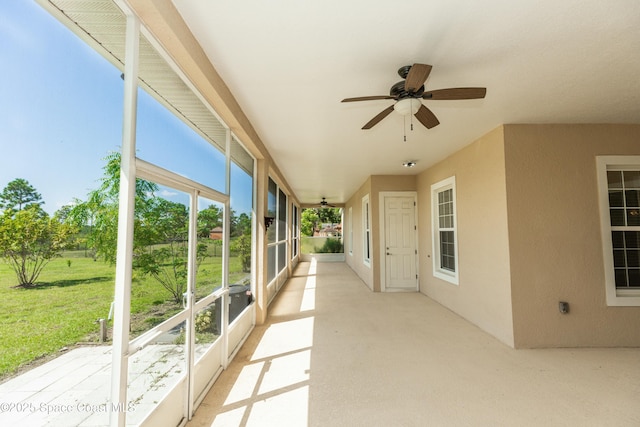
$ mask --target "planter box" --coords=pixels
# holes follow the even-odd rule
[[[345,253],[319,253],[317,254],[301,254],[301,260],[306,262],[310,262],[314,259],[318,262],[345,262]]]

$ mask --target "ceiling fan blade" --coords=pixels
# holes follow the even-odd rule
[[[432,67],[431,65],[421,64],[413,64],[410,69],[407,75],[405,82],[405,90],[408,92],[415,92],[424,84],[428,77],[431,71]]]
[[[436,90],[426,92],[421,96],[425,99],[444,100],[478,99],[486,96],[486,88],[474,87],[469,87],[467,88],[452,88]]]
[[[386,95],[382,95],[380,96],[367,96],[363,97],[347,98],[342,100],[341,102],[348,102],[363,101],[374,100],[391,99],[395,99],[394,97]]]
[[[433,113],[433,112],[423,105],[422,105],[414,116],[427,128],[430,129],[438,125],[439,121]]]
[[[378,123],[388,115],[394,110],[393,105],[386,109],[381,112],[372,119],[361,128],[364,130],[369,129],[371,128]]]

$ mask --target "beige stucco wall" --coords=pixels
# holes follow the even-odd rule
[[[607,307],[605,297],[603,261],[596,177],[595,156],[602,155],[640,154],[640,125],[506,125],[504,129],[513,311],[515,347],[640,346],[640,307]],[[558,301],[570,302],[570,314],[559,314]]]
[[[419,175],[417,179],[419,213],[419,263],[420,291],[478,326],[508,345],[513,346],[513,334],[511,304],[510,272],[503,137],[503,128],[499,127]],[[452,176],[456,178],[456,199],[458,234],[459,286],[434,277],[432,264],[431,185]]]
[[[371,178],[368,178],[345,204],[344,210],[347,216],[351,208],[352,221],[345,216],[345,223],[343,227],[345,239],[344,249],[346,262],[349,266],[365,283],[369,288],[373,290],[374,283],[373,276],[373,262],[368,266],[363,263],[363,243],[362,198],[369,194],[370,206],[372,206],[371,201]],[[353,228],[352,248],[349,245],[349,223]]]

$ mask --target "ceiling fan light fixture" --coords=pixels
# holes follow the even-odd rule
[[[416,166],[417,162],[418,161],[404,161],[402,165],[407,168],[410,168]]]
[[[393,107],[396,112],[403,116],[412,115],[417,113],[422,104],[420,100],[416,98],[405,98],[396,102]]]

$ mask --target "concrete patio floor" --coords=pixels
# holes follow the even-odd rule
[[[640,426],[640,348],[513,350],[422,294],[410,293],[372,293],[344,263],[300,263],[294,274],[271,305],[267,323],[256,328],[227,370],[223,373],[198,409],[188,427],[255,426],[350,426],[621,426]]]

